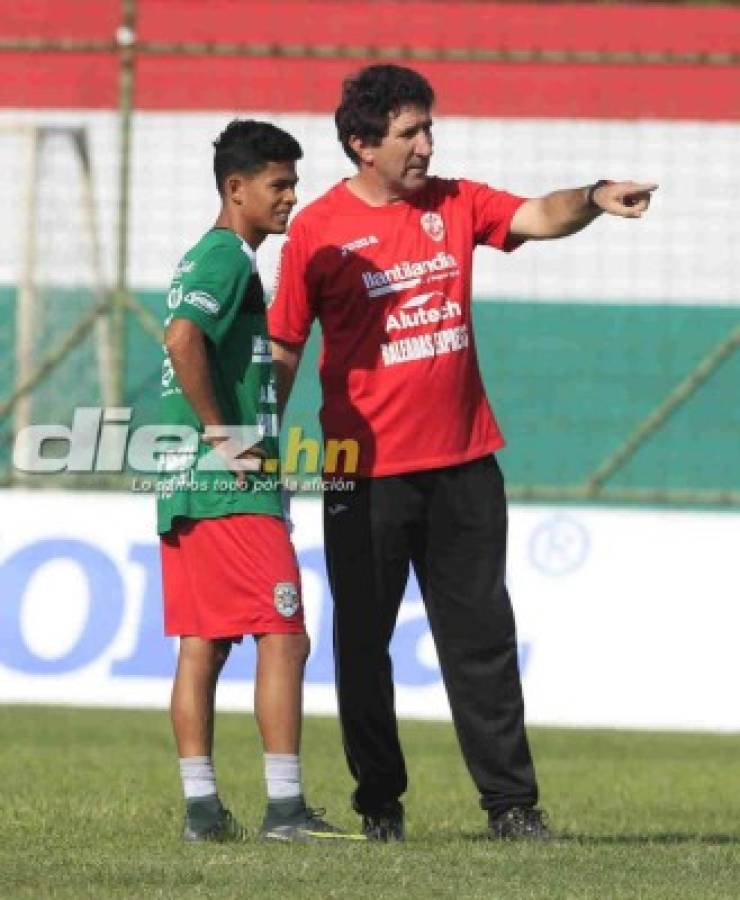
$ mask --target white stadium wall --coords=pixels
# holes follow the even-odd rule
[[[725,122],[626,121],[441,117],[436,117],[434,173],[472,178],[528,196],[561,187],[590,183],[603,175],[659,182],[652,213],[636,228],[633,222],[608,220],[569,240],[525,248],[509,256],[485,250],[477,253],[474,288],[476,297],[491,299],[714,305],[737,305],[740,280],[740,221],[734,211],[740,183],[736,162],[740,138],[740,124]],[[134,119],[131,190],[129,283],[133,289],[165,291],[179,257],[213,222],[219,206],[212,175],[211,142],[237,111],[202,113],[138,113]],[[38,234],[42,277],[55,286],[86,284],[90,278],[89,249],[80,238],[81,199],[76,160],[68,143],[55,137],[42,157]],[[114,277],[118,126],[114,113],[82,110],[0,110],[0,124],[84,125],[90,137],[100,234],[108,278]],[[352,170],[338,143],[330,116],[271,114],[241,110],[240,116],[266,117],[295,134],[307,151],[300,165],[300,205],[309,202]],[[0,131],[0,181],[6,201],[0,210],[0,284],[15,284],[25,236],[18,219],[27,187],[21,136]],[[272,283],[281,239],[269,239],[259,251],[259,264],[268,288]]]
[[[740,624],[740,573],[736,553],[740,514],[717,513],[698,514],[576,508],[514,507],[511,512],[508,583],[517,616],[521,666],[528,720],[533,724],[740,731],[740,709],[737,703],[740,663],[736,648]],[[176,652],[175,642],[162,637],[160,582],[152,497],[146,496],[15,491],[0,492],[4,523],[0,529],[0,702],[38,702],[163,708],[167,705]],[[305,704],[308,714],[335,712],[331,642],[331,601],[324,571],[320,502],[301,498],[294,503],[294,538],[301,567],[307,623],[313,647],[307,670]],[[418,589],[412,582],[402,609],[392,648],[399,715],[444,720],[450,713]],[[229,662],[220,686],[219,703],[221,709],[252,709],[254,651],[248,638]]]

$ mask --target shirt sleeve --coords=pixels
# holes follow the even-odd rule
[[[276,340],[291,344],[303,345],[307,340],[315,313],[312,298],[309,243],[306,230],[297,219],[290,228],[288,237],[282,248],[274,295],[268,309],[268,328],[270,336]]]
[[[505,252],[510,252],[524,243],[524,239],[512,237],[510,231],[512,218],[517,210],[527,199],[501,190],[497,190],[482,183],[466,182],[470,194],[472,208],[474,241],[476,245],[485,245],[494,247]]]
[[[219,345],[230,329],[241,305],[252,270],[249,258],[240,250],[234,251],[231,247],[219,246],[213,248],[199,260],[191,271],[185,274],[179,287],[180,294],[179,301],[172,314],[174,318],[184,318],[194,322],[214,344]]]

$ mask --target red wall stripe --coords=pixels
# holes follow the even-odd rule
[[[666,4],[604,6],[589,4],[476,3],[382,0],[344,2],[337,0],[242,0],[141,0],[138,29],[141,39],[156,40],[253,41],[257,42],[391,46],[584,50],[732,51],[740,42],[740,12],[730,7],[703,8],[679,7]]]
[[[35,37],[48,38],[111,39],[120,22],[121,14],[121,0],[53,0],[21,0],[21,2],[6,2],[2,4],[2,17],[0,21],[0,34],[4,37],[28,38]]]
[[[27,108],[94,108],[110,109],[117,105],[117,63],[115,58],[97,54],[52,54],[48,53],[20,54],[2,52],[0,56],[0,107]]]
[[[139,0],[138,32],[140,40],[209,41],[433,47],[700,52],[740,52],[740,9],[728,7],[610,6],[491,4],[440,2],[338,2],[334,0],[249,0]],[[634,66],[567,64],[433,63],[414,64],[431,78],[439,98],[438,113],[474,116],[703,119],[740,120],[740,69],[736,66],[667,65]],[[136,105],[145,110],[249,110],[324,113],[334,110],[342,78],[362,65],[364,61],[141,56],[137,68]],[[113,108],[117,101],[117,62],[114,54],[0,53],[0,107]],[[119,0],[71,0],[63,4],[49,0],[27,0],[2,18],[0,33],[3,37],[67,37],[109,39],[118,25]]]
[[[740,40],[740,12],[735,5],[698,7],[653,3],[645,5],[616,4],[459,2],[449,0],[209,0],[138,0],[138,35],[143,40],[255,41],[259,42],[325,44],[349,43],[375,46],[486,47],[607,50],[737,51]],[[25,37],[111,39],[121,19],[121,0],[25,0],[3,5],[0,33],[3,37]]]
[[[530,117],[729,119],[740,119],[740,79],[728,69],[670,66],[648,71],[631,67],[462,64],[448,63],[424,63],[415,67],[429,77],[438,96],[437,113],[443,115]],[[179,109],[260,110],[325,113],[336,107],[342,78],[362,64],[339,61],[312,62],[285,61],[269,66],[254,60],[243,61],[170,58],[166,60],[142,59],[136,104],[143,109]]]

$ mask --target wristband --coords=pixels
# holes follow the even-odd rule
[[[586,199],[589,207],[603,212],[603,208],[595,202],[594,195],[597,190],[603,186],[614,183],[607,179],[600,179],[591,185],[588,189]]]

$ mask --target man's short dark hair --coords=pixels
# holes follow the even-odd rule
[[[250,175],[258,173],[271,162],[295,161],[302,158],[303,154],[300,144],[290,134],[267,122],[236,119],[230,122],[214,143],[214,172],[219,192],[223,194],[224,183],[228,176],[237,173]]]
[[[349,145],[350,138],[357,137],[372,146],[377,146],[389,132],[389,114],[397,114],[403,106],[411,105],[430,110],[434,103],[434,91],[426,79],[415,70],[394,65],[372,65],[344,81],[341,102],[334,115],[338,137],[346,153],[353,162],[358,163],[358,157]]]

